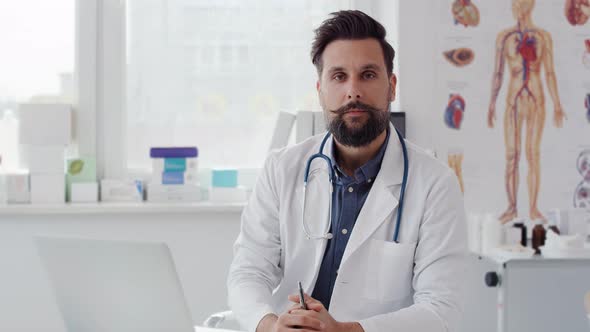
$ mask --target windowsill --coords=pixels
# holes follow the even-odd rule
[[[240,213],[247,203],[215,203],[204,201],[205,202],[185,203],[160,203],[138,202],[122,202],[76,203],[54,204],[13,204],[0,206],[0,216],[11,215],[52,215],[75,214],[113,214],[126,213],[133,214],[137,213],[141,214],[162,213]]]

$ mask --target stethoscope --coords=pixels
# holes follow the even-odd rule
[[[304,177],[303,200],[302,225],[304,232],[308,239],[320,240],[321,239],[333,239],[333,234],[329,232],[331,227],[332,197],[333,185],[335,177],[334,169],[331,160],[327,155],[323,154],[323,150],[326,142],[330,135],[329,131],[323,139],[318,152],[309,158],[306,165]],[[310,168],[311,164],[316,158],[322,159],[327,163],[330,176],[329,178],[330,188],[328,218],[325,229],[322,235],[312,235],[305,221],[306,201],[306,194]],[[403,138],[399,131],[395,129],[397,135],[402,148],[404,163],[403,179],[400,192],[396,225],[393,239],[394,243],[398,243],[399,232],[402,218],[403,205],[408,173],[408,162],[407,149]]]

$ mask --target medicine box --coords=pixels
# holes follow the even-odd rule
[[[212,169],[212,187],[233,188],[238,186],[238,171],[234,169]]]
[[[154,147],[150,149],[150,157],[153,158],[198,158],[198,149],[195,147]]]
[[[211,187],[209,193],[209,201],[216,203],[236,203],[245,202],[248,197],[246,188],[239,186],[241,187],[228,188],[230,187]]]
[[[65,147],[59,145],[55,146],[35,145],[23,145],[23,150],[25,150],[29,172],[32,174],[58,173],[63,174],[64,170]]]
[[[29,173],[25,171],[18,171],[5,174],[5,189],[7,198],[7,202],[11,204],[19,204],[30,203],[30,190]]]
[[[19,104],[19,144],[54,146],[60,145],[65,146],[71,142],[71,105],[55,103],[56,104],[30,103]]]
[[[100,199],[104,202],[141,202],[143,199],[143,183],[138,180],[121,180],[105,179],[100,182]]]
[[[86,182],[84,183],[72,183],[71,186],[70,201],[73,203],[92,203],[98,201],[98,182]]]
[[[183,202],[196,202],[202,199],[200,186],[192,184],[184,185],[172,185],[149,184],[147,188],[147,201],[150,202],[166,203]]]
[[[152,167],[153,173],[170,172],[183,172],[192,173],[196,174],[198,170],[198,158],[152,158]]]
[[[66,196],[68,200],[71,200],[71,185],[74,183],[91,183],[96,182],[96,159],[89,157],[80,157],[80,158],[67,159],[66,187]]]
[[[194,173],[180,172],[163,172],[157,173],[152,175],[152,179],[151,183],[155,184],[168,185],[198,184],[198,174]]]
[[[30,174],[31,196],[31,204],[54,204],[65,203],[65,177],[63,173],[61,174]]]

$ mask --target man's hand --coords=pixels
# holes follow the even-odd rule
[[[311,331],[338,332],[364,332],[360,324],[355,322],[348,323],[344,323],[336,321],[325,308],[321,302],[305,294],[305,303],[307,304],[308,310],[302,309],[299,304],[299,294],[289,295],[289,300],[295,303],[288,312],[289,315],[302,318],[308,318],[314,321],[318,320],[321,324],[319,329],[308,329]]]
[[[268,314],[262,318],[258,325],[256,329],[256,332],[267,332],[272,331],[272,330],[278,319],[277,315],[272,314]]]
[[[322,322],[315,318],[301,315],[295,315],[289,312],[287,312],[278,317],[273,314],[266,315],[260,322],[255,332],[282,332],[291,331],[295,329],[303,331],[326,331]]]

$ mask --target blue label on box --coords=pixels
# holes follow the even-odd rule
[[[186,169],[186,158],[165,158],[164,161],[164,172],[184,172]]]
[[[237,187],[238,183],[238,170],[212,170],[212,187]]]
[[[184,184],[184,172],[163,172],[162,175],[162,184],[166,185],[183,184]]]

